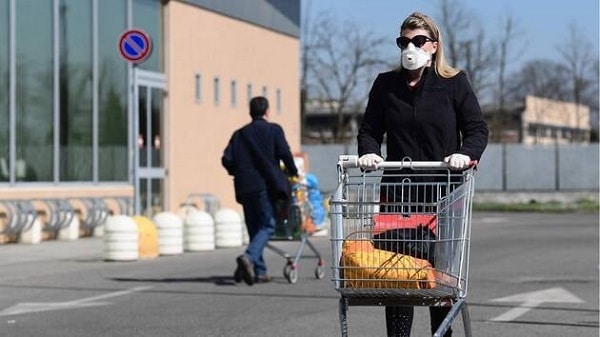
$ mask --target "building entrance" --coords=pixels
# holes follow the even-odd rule
[[[133,123],[134,135],[136,139],[134,168],[135,214],[151,217],[165,209],[165,181],[167,173],[165,167],[164,106],[164,98],[166,90],[166,78],[165,74],[136,69],[134,71],[134,104]]]

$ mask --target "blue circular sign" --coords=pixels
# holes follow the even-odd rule
[[[119,39],[119,51],[121,55],[126,61],[134,63],[140,63],[147,59],[151,53],[152,46],[150,37],[143,31],[139,29],[131,29],[124,32]]]

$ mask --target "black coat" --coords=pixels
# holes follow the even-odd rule
[[[298,174],[293,157],[283,131],[280,125],[269,122],[262,118],[258,118],[233,133],[222,157],[222,164],[230,175],[234,175],[234,183],[236,198],[239,202],[239,197],[246,194],[268,191],[273,188],[273,184],[287,184],[287,180],[277,181],[274,177],[281,172],[279,165],[281,159],[284,163],[289,175],[294,177]],[[282,189],[288,186],[278,186]]]
[[[358,155],[373,153],[381,155],[381,145],[384,135],[387,134],[387,161],[401,161],[405,156],[417,161],[441,161],[450,154],[459,153],[467,155],[473,160],[479,160],[487,144],[488,138],[488,129],[483,117],[480,106],[465,73],[461,72],[455,76],[447,79],[438,76],[432,68],[425,68],[420,86],[414,91],[408,88],[405,71],[392,71],[379,74],[371,89],[367,106],[358,134]]]

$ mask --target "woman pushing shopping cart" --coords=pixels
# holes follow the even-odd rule
[[[474,188],[473,167],[463,171],[453,171],[445,162],[414,162],[408,159],[402,161],[378,163],[377,170],[366,172],[358,167],[358,156],[339,156],[338,167],[338,185],[331,199],[331,239],[333,262],[333,282],[341,297],[339,301],[339,316],[342,336],[348,336],[347,314],[349,306],[407,306],[451,307],[433,336],[443,336],[450,327],[458,313],[462,313],[465,335],[471,336],[470,320],[465,300],[467,295],[472,197]]]

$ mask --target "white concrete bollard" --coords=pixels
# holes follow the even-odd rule
[[[215,244],[216,248],[228,248],[239,247],[243,245],[242,230],[242,223],[240,215],[235,210],[229,209],[220,209],[215,214]]]
[[[27,222],[33,221],[29,228],[24,231],[21,231],[18,237],[18,243],[34,244],[39,244],[42,240],[42,226],[40,221],[36,216],[34,220],[34,215],[30,214],[27,217]]]
[[[208,212],[195,210],[189,212],[184,221],[184,251],[210,251],[215,249],[215,227],[213,218]]]
[[[103,237],[105,225],[109,218],[113,216],[109,215],[103,223],[98,225],[93,228],[92,235],[94,237]]]
[[[183,223],[181,218],[176,214],[168,212],[160,212],[153,217],[152,221],[156,224],[158,232],[159,255],[177,255],[183,253]]]
[[[58,237],[59,240],[75,240],[79,239],[79,235],[80,225],[79,219],[77,215],[73,215],[69,223],[66,227],[59,230]]]
[[[103,242],[104,246],[104,259],[110,261],[131,261],[138,260],[139,256],[138,247],[139,247],[138,228],[136,223],[131,217],[124,215],[116,215],[118,216],[109,217],[106,222],[104,228]]]

